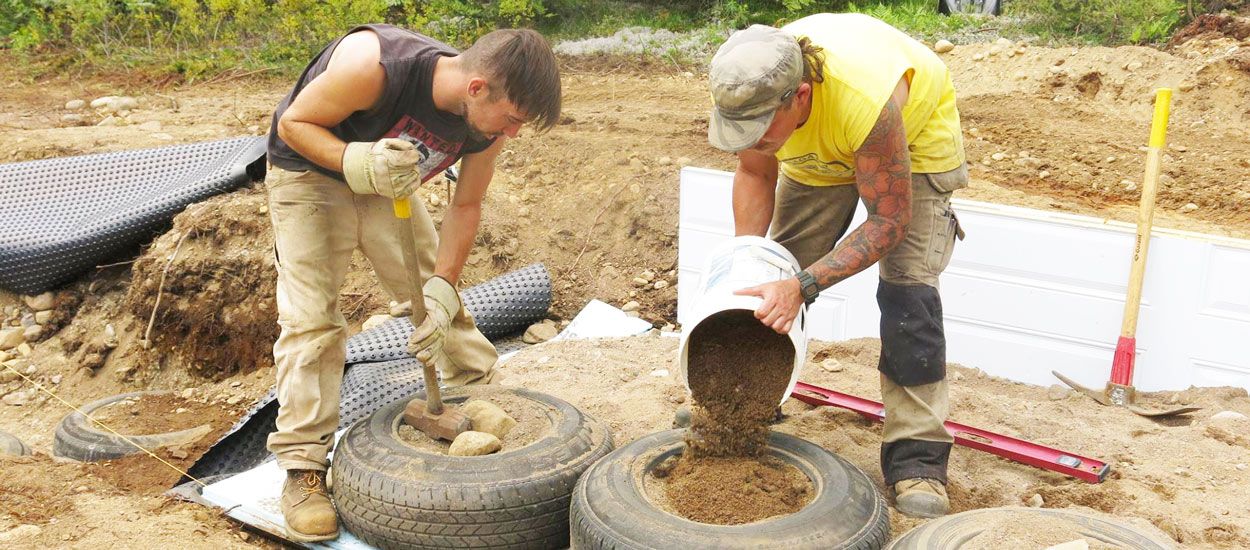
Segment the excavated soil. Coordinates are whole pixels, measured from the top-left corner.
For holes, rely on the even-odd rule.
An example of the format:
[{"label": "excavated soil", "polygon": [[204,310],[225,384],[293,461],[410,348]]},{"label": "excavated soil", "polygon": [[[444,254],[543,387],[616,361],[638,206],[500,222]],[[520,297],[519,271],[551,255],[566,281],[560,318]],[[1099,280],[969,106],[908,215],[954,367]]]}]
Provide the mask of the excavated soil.
[{"label": "excavated soil", "polygon": [[[1250,547],[1250,510],[1243,505],[1250,483],[1250,440],[1232,434],[1250,434],[1250,420],[1213,420],[1214,414],[1227,410],[1250,416],[1250,396],[1242,389],[1206,388],[1147,395],[1153,401],[1200,405],[1204,409],[1192,417],[1160,424],[1120,408],[1106,408],[1062,388],[1039,388],[992,377],[977,369],[951,364],[951,420],[1107,461],[1113,469],[1105,483],[1092,484],[959,446],[951,452],[949,489],[953,512],[1001,506],[1023,506],[1037,495],[1043,507],[1091,509],[1148,529],[1158,529],[1187,549],[1237,549]],[[627,339],[550,342],[521,351],[500,368],[513,385],[553,393],[608,424],[618,447],[648,434],[671,428],[674,411],[685,401],[686,392],[676,373],[677,338],[645,336]],[[791,398],[782,406],[784,417],[773,429],[801,437],[843,457],[865,471],[884,494],[885,489],[878,464],[882,426],[847,410],[810,406]],[[859,339],[833,344],[812,341],[801,381],[879,401],[878,339]],[[1075,540],[1081,535],[1056,522],[1043,522],[1016,533],[998,548],[1036,548],[1035,540]],[[891,511],[891,531],[895,537],[925,522]]]},{"label": "excavated soil", "polygon": [[[508,393],[493,393],[476,397],[472,399],[487,401],[498,406],[518,422],[501,441],[501,449],[496,454],[501,454],[517,450],[529,445],[549,435],[553,427],[548,408],[527,398]],[[442,454],[446,454],[451,442],[443,440],[435,440],[401,421],[398,430],[399,440],[421,451]]]},{"label": "excavated soil", "polygon": [[98,423],[106,426],[123,435],[144,435],[166,433],[190,429],[207,423],[211,425],[218,408],[210,404],[183,398],[173,394],[158,394],[137,396],[112,403],[95,411],[91,416]]},{"label": "excavated soil", "polygon": [[815,497],[813,483],[797,468],[773,457],[744,458],[740,457],[703,457],[693,458],[684,456],[669,459],[651,473],[664,481],[666,501],[662,505],[684,518],[701,523],[724,525],[737,525],[794,513],[806,506]]},{"label": "excavated soil", "polygon": [[[1208,23],[1168,49],[1018,46],[993,55],[991,43],[959,46],[944,57],[956,82],[973,180],[957,197],[1131,222],[1135,219],[1154,87],[1176,88],[1156,226],[1250,239],[1250,57],[1242,19]],[[462,279],[465,287],[539,260],[553,273],[553,318],[568,319],[593,297],[619,305],[637,300],[639,316],[658,326],[675,321],[678,172],[683,165],[732,170],[735,159],[706,145],[707,83],[699,70],[578,63],[566,66],[562,123],[543,136],[527,131],[507,145],[484,205],[481,232]],[[269,354],[273,333],[272,255],[262,184],[217,197],[181,214],[171,230],[131,256],[109,260],[59,292],[69,299],[22,367],[36,367],[30,377],[75,405],[136,389],[191,389],[220,408],[211,419],[228,426],[274,383]],[[1117,468],[1109,481],[1096,487],[958,448],[952,456],[952,500],[956,510],[1021,503],[1036,493],[1050,506],[1081,506],[1152,522],[1187,548],[1241,548],[1250,546],[1244,502],[1250,483],[1246,469],[1250,425],[1213,419],[1207,413],[1228,409],[1250,414],[1244,391],[1208,389],[1170,394],[1165,399],[1195,400],[1208,408],[1189,423],[1160,424],[1074,398],[1049,401],[1044,390],[973,376],[978,371],[954,369],[967,378],[952,384],[954,418],[1109,459]],[[157,88],[142,80],[61,74],[33,77],[0,53],[0,150],[10,162],[265,134],[273,108],[290,87],[289,79],[257,79]],[[199,509],[152,498],[169,481],[144,478],[156,467],[135,456],[99,470],[43,460],[20,467],[0,459],[0,493],[19,476],[28,486],[24,512],[64,504],[61,485],[88,487],[52,514],[16,516],[12,506],[0,506],[0,545],[27,547],[150,545],[217,548],[258,544],[238,537],[228,521]],[[513,383],[560,395],[610,424],[619,444],[671,425],[672,411],[689,396],[673,376],[671,341],[638,340],[621,343],[565,343],[528,350],[504,370],[517,374]],[[876,475],[880,429],[850,413],[808,408],[791,400],[778,427],[824,445]],[[0,393],[16,405],[0,405],[0,426],[44,454],[50,452],[55,425],[69,410],[15,377],[0,377]],[[876,396],[875,342],[859,341],[828,349],[849,368],[838,374],[808,367],[805,378],[856,394]],[[339,301],[352,329],[389,302],[363,258],[355,256]],[[81,123],[62,119],[65,101],[125,94],[140,100],[127,125],[96,127],[103,116],[83,110]],[[445,215],[448,187],[439,179],[419,191],[437,222]],[[6,322],[23,312],[20,298],[0,291]],[[162,294],[149,350],[141,344],[157,293]],[[148,486],[119,493],[101,471]],[[894,533],[920,523],[894,514]]]},{"label": "excavated soil", "polygon": [[765,449],[769,431],[768,422],[774,418],[777,405],[783,396],[793,370],[794,348],[788,337],[777,333],[759,323],[749,311],[735,310],[716,315],[700,324],[691,336],[688,360],[688,378],[694,403],[688,454],[682,455],[689,459],[705,457],[756,457]]}]

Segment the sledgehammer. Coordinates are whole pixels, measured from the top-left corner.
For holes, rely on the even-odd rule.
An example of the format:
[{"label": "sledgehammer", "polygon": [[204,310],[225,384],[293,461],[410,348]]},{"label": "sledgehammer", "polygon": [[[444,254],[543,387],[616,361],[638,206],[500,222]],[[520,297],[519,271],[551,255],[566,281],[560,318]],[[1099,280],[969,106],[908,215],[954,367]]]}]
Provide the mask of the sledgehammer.
[{"label": "sledgehammer", "polygon": [[[453,440],[460,434],[470,429],[470,419],[461,412],[443,406],[437,373],[433,362],[423,362],[423,373],[425,384],[426,400],[413,399],[406,405],[403,415],[404,422],[433,439]],[[416,249],[416,225],[411,219],[411,200],[404,198],[393,201],[394,214],[399,221],[405,265],[412,290],[410,319],[414,328],[420,326],[427,314],[424,302],[423,281],[420,262]]]}]

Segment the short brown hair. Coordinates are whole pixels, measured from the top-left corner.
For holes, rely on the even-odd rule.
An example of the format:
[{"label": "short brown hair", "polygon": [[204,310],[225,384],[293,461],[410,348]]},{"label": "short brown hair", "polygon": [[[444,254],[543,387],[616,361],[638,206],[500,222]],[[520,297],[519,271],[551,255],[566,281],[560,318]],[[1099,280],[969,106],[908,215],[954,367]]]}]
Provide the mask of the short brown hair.
[{"label": "short brown hair", "polygon": [[481,71],[491,80],[492,94],[496,93],[498,84],[502,81],[502,87],[508,100],[528,116],[539,130],[549,129],[558,122],[561,109],[561,83],[557,61],[549,44],[538,32],[527,29],[500,29],[484,35],[462,53],[465,64],[471,70]]}]

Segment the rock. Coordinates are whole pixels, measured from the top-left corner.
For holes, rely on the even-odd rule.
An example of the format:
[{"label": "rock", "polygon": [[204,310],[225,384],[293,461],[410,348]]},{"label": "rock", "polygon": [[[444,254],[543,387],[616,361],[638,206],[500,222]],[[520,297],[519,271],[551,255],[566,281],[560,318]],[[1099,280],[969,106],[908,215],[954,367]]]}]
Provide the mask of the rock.
[{"label": "rock", "polygon": [[1126,191],[1133,191],[1137,189],[1137,184],[1130,180],[1123,180],[1119,183],[1121,183]]},{"label": "rock", "polygon": [[1022,71],[1018,71],[1014,74],[1014,78],[1017,80],[1024,80],[1028,78],[1028,74]]},{"label": "rock", "polygon": [[655,279],[656,275],[654,271],[648,269],[640,273],[639,277],[649,282]]},{"label": "rock", "polygon": [[118,337],[112,323],[105,324],[103,345],[108,349],[115,349],[119,344]]},{"label": "rock", "polygon": [[188,409],[180,407],[174,410],[175,414],[182,414],[188,412]]},{"label": "rock", "polygon": [[234,381],[230,383],[230,387],[235,388],[239,387],[242,385],[241,381]]},{"label": "rock", "polygon": [[187,399],[191,399],[195,394],[194,388],[186,388],[180,394],[182,398]]},{"label": "rock", "polygon": [[544,320],[543,322],[535,323],[528,327],[523,336],[523,342],[530,344],[535,344],[547,341],[555,337],[558,333],[557,326],[550,320]]},{"label": "rock", "polygon": [[1190,212],[1195,211],[1199,208],[1196,204],[1191,202],[1186,204],[1182,209],[1183,212]]},{"label": "rock", "polygon": [[58,374],[59,375],[54,375],[50,378],[50,382],[55,385],[59,385],[61,381],[63,378],[63,376]]},{"label": "rock", "polygon": [[138,125],[138,129],[148,132],[157,132],[162,130],[162,125],[160,121],[156,120],[152,120]]},{"label": "rock", "polygon": [[95,125],[101,127],[107,127],[116,126],[121,124],[121,119],[120,119],[111,115],[105,118]]},{"label": "rock", "polygon": [[27,376],[33,376],[38,372],[38,368],[33,364],[27,366],[24,372]]},{"label": "rock", "polygon": [[1247,419],[1247,416],[1241,413],[1235,411],[1225,410],[1211,416],[1211,420],[1216,421],[1234,421]]},{"label": "rock", "polygon": [[455,438],[448,450],[448,456],[480,456],[498,452],[501,447],[501,442],[498,437],[488,433],[473,431],[466,431]]},{"label": "rock", "polygon": [[981,61],[985,59],[985,55],[981,53],[978,53],[973,55],[972,59],[974,60],[972,61]]},{"label": "rock", "polygon": [[473,431],[487,433],[501,440],[516,426],[517,421],[498,406],[490,402],[482,400],[470,400],[462,406],[461,411],[471,419]]},{"label": "rock", "polygon": [[104,96],[94,100],[90,102],[90,106],[94,109],[111,109],[112,101],[116,98],[113,96]]},{"label": "rock", "polygon": [[364,331],[370,330],[386,322],[394,319],[395,318],[388,314],[378,314],[371,316],[363,322],[361,330]]},{"label": "rock", "polygon": [[1135,71],[1142,68],[1143,64],[1138,61],[1132,61],[1125,66],[1126,70],[1131,71],[1129,72]]},{"label": "rock", "polygon": [[636,318],[640,318],[640,313],[637,311],[630,311],[625,313],[626,317]]},{"label": "rock", "polygon": [[189,456],[187,452],[180,447],[174,447],[169,449],[169,454],[172,458],[179,459],[185,459]]},{"label": "rock", "polygon": [[78,493],[82,493],[88,491],[88,487],[84,485],[81,485],[74,488],[74,491]]},{"label": "rock", "polygon": [[19,324],[22,328],[26,328],[38,324],[33,313],[24,313],[20,319]]},{"label": "rock", "polygon": [[645,286],[650,282],[646,279],[641,277],[635,277],[632,282],[636,286]]},{"label": "rock", "polygon": [[43,326],[36,324],[24,328],[23,335],[26,341],[38,341],[43,334]]},{"label": "rock", "polygon": [[85,119],[82,114],[73,113],[68,114],[61,115],[61,121],[68,124],[78,125],[85,123]]},{"label": "rock", "polygon": [[664,156],[657,159],[657,164],[664,166],[670,166],[673,162],[671,158],[667,156]]},{"label": "rock", "polygon": [[828,358],[819,364],[822,369],[828,372],[840,372],[845,370],[845,366],[841,364],[838,360],[832,358]]},{"label": "rock", "polygon": [[236,405],[243,400],[243,395],[234,395],[227,399],[226,403],[230,405]]},{"label": "rock", "polygon": [[675,328],[675,326],[671,323],[665,323],[661,328],[661,332],[664,332],[669,333],[674,332]]},{"label": "rock", "polygon": [[1246,471],[1248,467],[1246,463],[1240,463],[1235,465],[1235,469],[1239,471]]},{"label": "rock", "polygon": [[994,44],[1003,48],[1004,49],[1013,48],[1015,45],[1015,43],[1009,39],[1001,37],[996,40]]},{"label": "rock", "polygon": [[70,110],[75,111],[80,110],[86,107],[86,101],[79,99],[75,99],[67,102],[64,107],[66,110]]},{"label": "rock", "polygon": [[21,406],[29,402],[30,397],[29,390],[25,391],[19,391],[10,393],[4,396],[2,400],[6,404],[12,406]]},{"label": "rock", "polygon": [[1003,49],[999,46],[993,46],[989,51],[989,55],[993,56],[1002,53]]},{"label": "rock", "polygon": [[1047,397],[1049,400],[1056,401],[1067,399],[1071,395],[1072,391],[1068,387],[1056,384],[1052,384],[1047,390]]},{"label": "rock", "polygon": [[1050,176],[1050,172],[1046,170],[1043,170],[1038,173],[1038,177],[1041,179],[1044,179]]},{"label": "rock", "polygon": [[656,290],[661,290],[667,288],[669,285],[668,281],[664,280],[659,280],[654,283],[653,288]]},{"label": "rock", "polygon": [[37,311],[54,309],[55,303],[55,295],[51,292],[47,292],[33,296],[23,296],[23,302],[31,309]]},{"label": "rock", "polygon": [[949,41],[944,39],[939,39],[935,44],[933,48],[935,52],[940,53],[947,53],[953,50],[955,47],[953,43]]},{"label": "rock", "polygon": [[406,301],[402,303],[392,302],[389,308],[389,313],[392,317],[399,318],[411,316],[411,303]]},{"label": "rock", "polygon": [[1039,508],[1044,505],[1044,501],[1043,497],[1039,494],[1034,493],[1025,503],[1030,507]]},{"label": "rock", "polygon": [[1001,152],[998,152],[991,155],[992,160],[996,161],[1000,161],[1006,158],[1005,154]]},{"label": "rock", "polygon": [[114,98],[111,103],[114,110],[117,111],[132,111],[138,109],[138,102],[135,98],[127,96],[119,96]]},{"label": "rock", "polygon": [[0,330],[0,350],[5,350],[14,349],[25,341],[23,328],[5,328]]},{"label": "rock", "polygon": [[34,320],[36,324],[46,325],[51,319],[53,312],[54,311],[46,310],[44,311],[39,311],[34,314]]},{"label": "rock", "polygon": [[692,413],[690,406],[681,406],[674,412],[673,428],[686,428],[690,426]]},{"label": "rock", "polygon": [[670,372],[669,370],[661,368],[662,369],[657,369],[650,372],[649,375],[654,377],[658,377],[660,378],[669,376]]},{"label": "rock", "polygon": [[622,311],[627,312],[632,312],[637,311],[640,307],[639,302],[631,300],[623,305],[621,308]]}]

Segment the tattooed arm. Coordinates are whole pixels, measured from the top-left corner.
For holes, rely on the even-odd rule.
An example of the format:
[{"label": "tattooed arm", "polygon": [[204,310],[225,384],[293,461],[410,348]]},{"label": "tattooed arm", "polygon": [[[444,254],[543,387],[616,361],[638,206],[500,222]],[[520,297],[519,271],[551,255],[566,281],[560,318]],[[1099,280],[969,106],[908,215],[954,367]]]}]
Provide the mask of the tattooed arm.
[{"label": "tattooed arm", "polygon": [[[906,103],[908,90],[906,81],[901,79],[893,94],[882,110],[875,125],[855,154],[856,186],[868,212],[868,218],[829,253],[807,269],[822,290],[863,270],[875,263],[903,240],[911,219],[911,184],[910,159],[900,107]],[[758,296],[764,300],[755,312],[755,317],[778,333],[788,334],[804,300],[798,279],[791,278],[737,291],[736,294]]]},{"label": "tattooed arm", "polygon": [[901,107],[907,99],[907,83],[901,79],[891,99],[887,101],[876,124],[855,154],[856,185],[868,214],[867,219],[843,240],[828,254],[807,269],[823,290],[865,269],[878,261],[904,239],[911,217],[911,182],[910,159],[901,112]]}]

